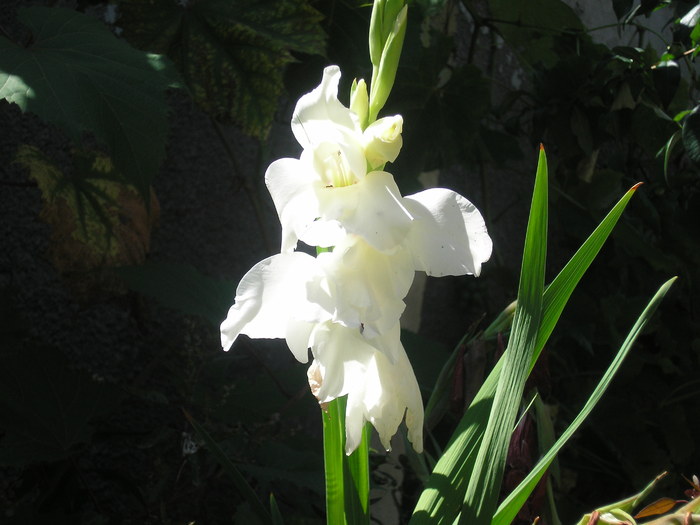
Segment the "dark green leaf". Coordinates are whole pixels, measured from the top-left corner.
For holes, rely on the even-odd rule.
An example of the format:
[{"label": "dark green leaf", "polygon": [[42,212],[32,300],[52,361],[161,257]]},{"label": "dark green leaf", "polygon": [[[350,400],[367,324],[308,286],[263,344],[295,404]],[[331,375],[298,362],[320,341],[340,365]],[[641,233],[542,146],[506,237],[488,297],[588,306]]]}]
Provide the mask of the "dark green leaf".
[{"label": "dark green leaf", "polygon": [[622,19],[629,13],[631,9],[633,4],[633,0],[612,0],[613,9],[618,20]]},{"label": "dark green leaf", "polygon": [[663,107],[666,109],[674,97],[678,88],[681,78],[680,69],[676,61],[671,60],[666,60],[656,65],[652,70],[652,77],[655,88]]},{"label": "dark green leaf", "polygon": [[91,132],[107,146],[116,166],[144,197],[148,195],[150,182],[157,171],[164,154],[167,125],[164,91],[172,80],[162,73],[167,68],[162,57],[154,57],[136,50],[116,38],[99,20],[71,10],[59,8],[30,7],[19,10],[19,20],[32,31],[32,43],[26,48],[0,37],[0,97],[17,104],[25,111],[33,112],[47,121],[60,126],[75,140],[79,140],[84,132]]},{"label": "dark green leaf", "polygon": [[513,2],[509,0],[489,0],[489,5],[498,30],[503,36],[508,44],[518,51],[522,59],[531,64],[541,63],[547,67],[554,65],[558,61],[559,44],[554,37],[561,34],[579,32],[583,31],[583,25],[572,9],[560,0],[542,0],[535,2]]},{"label": "dark green leaf", "polygon": [[232,480],[242,496],[250,506],[256,517],[263,523],[272,523],[272,519],[270,514],[260,500],[255,492],[231,460],[226,455],[216,442],[196,420],[187,412],[183,410],[185,416],[196,432],[198,436],[204,443],[209,452],[215,457],[217,461]]},{"label": "dark green leaf", "polygon": [[697,163],[700,163],[700,106],[698,106],[685,118],[682,130],[682,140],[687,153],[690,158]]},{"label": "dark green leaf", "polygon": [[319,24],[320,16],[305,0],[208,0],[175,2],[171,0],[125,0],[120,4],[121,16],[119,22],[124,29],[124,36],[136,46],[149,51],[167,54],[175,63],[197,104],[218,121],[238,122],[248,134],[261,138],[265,137],[270,127],[281,91],[284,66],[293,60],[290,50],[313,54],[323,52],[324,36]]}]

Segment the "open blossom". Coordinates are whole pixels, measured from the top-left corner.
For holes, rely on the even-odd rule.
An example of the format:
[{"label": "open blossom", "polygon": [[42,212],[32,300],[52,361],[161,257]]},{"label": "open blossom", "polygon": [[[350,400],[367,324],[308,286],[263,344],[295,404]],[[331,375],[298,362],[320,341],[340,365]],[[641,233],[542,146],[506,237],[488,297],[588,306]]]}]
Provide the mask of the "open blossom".
[{"label": "open blossom", "polygon": [[422,449],[423,408],[419,388],[400,340],[399,318],[405,306],[403,300],[411,284],[413,276],[412,261],[407,253],[387,255],[375,250],[358,237],[348,237],[331,252],[322,253],[316,258],[300,252],[277,254],[258,263],[245,275],[238,287],[235,301],[221,327],[222,347],[229,349],[239,334],[262,338],[285,338],[292,353],[302,363],[308,362],[308,349],[311,348],[314,359],[308,373],[312,390],[322,404],[348,394],[346,413],[347,453],[357,447],[366,420],[374,424],[386,449],[405,414],[410,438],[417,451]]},{"label": "open blossom", "polygon": [[379,351],[373,346],[357,331],[332,323],[328,323],[319,326],[314,335],[315,359],[307,372],[312,391],[322,404],[347,394],[346,419],[346,452],[350,454],[359,444],[365,422],[370,421],[377,431],[383,446],[390,451],[390,440],[396,432],[405,414],[408,437],[416,451],[421,452],[423,447],[422,432],[424,413],[419,387],[412,368],[399,339],[400,329],[398,324],[380,338],[384,340],[384,346],[398,345],[394,361],[390,361],[385,353]]},{"label": "open blossom", "polygon": [[[258,263],[241,279],[234,303],[221,327],[222,346],[228,350],[240,333],[255,338],[284,338],[295,358],[304,364],[309,360],[309,348],[314,359],[307,372],[312,391],[322,405],[346,394],[346,453],[350,453],[359,444],[364,424],[371,421],[386,449],[404,416],[413,448],[422,451],[423,407],[417,381],[400,340],[399,321],[416,269],[435,276],[479,274],[483,263],[489,259],[493,247],[480,212],[467,199],[449,189],[433,188],[403,198],[391,174],[383,170],[386,163],[395,161],[401,147],[402,118],[398,115],[377,120],[362,129],[360,116],[339,102],[337,93],[340,71],[335,65],[325,69],[321,84],[297,102],[292,121],[292,132],[303,149],[299,159],[285,158],[271,163],[265,177],[282,225],[282,252]],[[366,86],[360,81],[353,97],[352,108],[366,113]],[[299,240],[311,246],[334,248],[314,256],[294,251]]]},{"label": "open blossom", "polygon": [[338,101],[337,94],[340,71],[336,66],[326,67],[320,86],[300,99],[296,106],[292,120],[292,131],[303,149],[300,159],[283,158],[272,163],[266,172],[266,182],[276,207],[282,226],[282,252],[293,252],[299,239],[310,246],[335,247],[346,233],[359,235],[377,250],[391,252],[401,248],[411,253],[417,269],[436,276],[448,275],[479,274],[481,264],[490,257],[492,246],[481,213],[466,199],[453,191],[437,188],[402,197],[392,175],[384,171],[367,171],[367,165],[376,167],[395,159],[401,146],[401,116],[381,118],[362,131],[357,115]]}]

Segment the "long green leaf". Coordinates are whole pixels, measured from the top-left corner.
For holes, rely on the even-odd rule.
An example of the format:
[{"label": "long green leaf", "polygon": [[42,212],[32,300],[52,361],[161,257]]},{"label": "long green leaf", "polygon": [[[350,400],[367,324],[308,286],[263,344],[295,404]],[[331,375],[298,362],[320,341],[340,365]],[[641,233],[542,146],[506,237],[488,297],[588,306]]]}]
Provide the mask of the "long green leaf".
[{"label": "long green leaf", "polygon": [[[474,458],[473,453],[477,448],[483,436],[483,428],[478,423],[485,420],[489,413],[496,386],[503,364],[502,358],[489,375],[457,427],[443,455],[437,464],[416,506],[411,521],[411,525],[442,523],[452,523],[462,504],[463,495]],[[598,253],[612,231],[639,184],[637,184],[625,194],[583,244],[543,293],[543,315],[533,358],[533,365],[549,337],[557,321],[573,290]]]},{"label": "long green leaf", "polygon": [[497,505],[498,497],[506,462],[511,433],[520,407],[525,383],[527,378],[540,324],[546,259],[548,195],[547,164],[544,148],[540,147],[539,158],[534,190],[526,234],[518,295],[518,305],[515,312],[511,334],[504,356],[505,360],[486,427],[466,491],[459,525],[484,525],[490,522]]},{"label": "long green leaf", "polygon": [[676,279],[675,276],[661,286],[639,317],[630,331],[615,357],[581,411],[552,447],[540,460],[530,473],[502,503],[491,521],[491,525],[507,525],[511,523],[548,467],[559,451],[587,417],[603,395],[635,341]]},{"label": "long green leaf", "polygon": [[274,494],[270,493],[270,506],[272,522],[272,525],[284,525],[284,520],[277,504]]},{"label": "long green leaf", "polygon": [[261,519],[263,523],[271,523],[272,519],[271,515],[262,503],[255,492],[240,472],[214,440],[204,429],[187,411],[183,410],[185,416],[207,448],[214,456],[232,480],[243,497],[248,503],[255,514]]}]

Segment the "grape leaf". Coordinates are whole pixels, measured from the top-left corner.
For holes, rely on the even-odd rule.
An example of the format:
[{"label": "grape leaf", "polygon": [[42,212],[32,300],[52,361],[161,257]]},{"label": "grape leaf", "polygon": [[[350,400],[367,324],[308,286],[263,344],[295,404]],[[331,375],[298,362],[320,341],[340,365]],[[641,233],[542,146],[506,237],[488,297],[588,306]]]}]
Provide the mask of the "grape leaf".
[{"label": "grape leaf", "polygon": [[61,273],[84,272],[106,266],[117,266],[143,263],[150,246],[150,235],[159,214],[158,202],[152,193],[149,207],[145,204],[134,187],[126,183],[107,156],[79,151],[73,152],[74,170],[70,173],[63,173],[36,148],[24,145],[19,149],[16,162],[27,168],[30,177],[36,181],[42,193],[44,204],[41,214],[42,219],[52,227],[50,255],[53,263]]},{"label": "grape leaf", "polygon": [[167,108],[164,91],[172,83],[166,60],[134,49],[118,39],[99,20],[71,10],[60,8],[28,7],[19,10],[18,18],[32,33],[32,40],[25,48],[0,36],[0,96],[49,122],[61,126],[73,140],[80,141],[84,132],[92,132],[108,149],[117,167],[128,181],[138,188],[144,198],[148,195],[150,183],[164,155],[167,130]]},{"label": "grape leaf", "polygon": [[238,123],[246,133],[261,138],[266,136],[273,118],[281,91],[284,66],[293,60],[290,50],[319,55],[323,52],[325,37],[319,23],[321,15],[309,6],[306,0],[205,0],[176,2],[172,0],[123,0],[120,4],[121,15],[118,22],[124,31],[124,37],[138,47],[148,51],[167,54],[174,62],[197,104],[217,121]]}]

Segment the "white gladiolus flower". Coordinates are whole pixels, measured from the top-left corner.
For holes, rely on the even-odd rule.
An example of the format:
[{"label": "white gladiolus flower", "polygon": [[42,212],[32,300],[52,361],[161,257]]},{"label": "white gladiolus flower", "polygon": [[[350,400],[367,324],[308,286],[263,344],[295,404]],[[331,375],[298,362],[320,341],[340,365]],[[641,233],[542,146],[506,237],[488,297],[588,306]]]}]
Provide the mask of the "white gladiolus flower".
[{"label": "white gladiolus flower", "polygon": [[[361,119],[366,119],[366,85],[361,81],[355,86],[352,106],[360,115],[339,103],[337,95],[340,72],[336,65],[326,68],[320,85],[297,102],[292,121],[292,132],[303,149],[299,159],[283,158],[272,163],[264,176],[282,225],[281,253],[259,262],[243,277],[237,289],[235,301],[221,327],[221,344],[227,351],[240,333],[255,338],[285,338],[293,355],[302,363],[308,362],[310,348],[314,359],[308,371],[310,387],[322,405],[344,395],[348,396],[346,412],[346,453],[352,452],[360,442],[364,423],[372,422],[386,449],[405,414],[409,438],[418,452],[422,450],[423,407],[417,381],[400,340],[399,321],[416,269],[433,276],[477,274],[491,255],[492,243],[480,212],[467,199],[449,189],[433,188],[403,198],[391,174],[383,170],[386,163],[395,161],[401,148],[402,116],[380,118],[362,130]],[[299,240],[311,246],[334,248],[315,257],[294,251]]]}]

